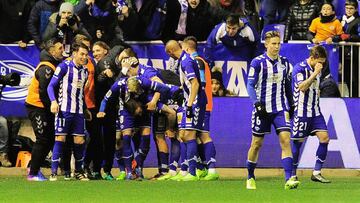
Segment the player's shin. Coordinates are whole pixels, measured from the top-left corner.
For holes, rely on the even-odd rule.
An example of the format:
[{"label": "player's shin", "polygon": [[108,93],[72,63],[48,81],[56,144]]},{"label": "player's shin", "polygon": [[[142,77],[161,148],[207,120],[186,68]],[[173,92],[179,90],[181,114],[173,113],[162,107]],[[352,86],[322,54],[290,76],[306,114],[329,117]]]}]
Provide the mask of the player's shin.
[{"label": "player's shin", "polygon": [[52,161],[51,168],[52,174],[57,174],[57,170],[59,166],[60,158],[62,155],[63,150],[64,142],[60,141],[55,141],[54,147],[53,150]]},{"label": "player's shin", "polygon": [[296,176],[297,166],[298,168],[299,160],[300,150],[303,142],[297,141],[299,140],[294,140],[293,143],[292,147],[293,159],[293,168],[292,175],[295,176]]}]

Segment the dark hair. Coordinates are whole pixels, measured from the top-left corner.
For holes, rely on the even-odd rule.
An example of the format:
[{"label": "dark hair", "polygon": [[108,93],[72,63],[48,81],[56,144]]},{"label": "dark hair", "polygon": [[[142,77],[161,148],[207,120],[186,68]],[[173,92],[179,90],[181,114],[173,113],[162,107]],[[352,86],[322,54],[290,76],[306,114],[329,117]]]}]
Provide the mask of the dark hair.
[{"label": "dark hair", "polygon": [[62,43],[61,39],[57,38],[53,38],[49,39],[49,40],[45,42],[45,50],[49,52],[50,49],[55,46],[56,43]]},{"label": "dark hair", "polygon": [[314,46],[310,51],[310,56],[311,56],[316,59],[321,58],[327,58],[327,54],[326,50],[323,46],[317,45],[319,46]]},{"label": "dark hair", "polygon": [[79,51],[80,48],[87,49],[85,50],[89,51],[88,45],[87,47],[84,43],[73,43],[72,48],[72,52],[76,52]]},{"label": "dark hair", "polygon": [[94,43],[93,46],[94,48],[95,45],[99,46],[104,49],[108,51],[110,50],[110,48],[105,42],[101,41],[98,41]]},{"label": "dark hair", "polygon": [[197,41],[196,37],[192,36],[190,36],[186,37],[183,41],[183,43],[185,43],[190,47],[196,50],[197,48]]},{"label": "dark hair", "polygon": [[233,25],[231,26],[235,25],[239,25],[239,23],[240,15],[232,13],[233,14],[229,14],[226,18],[226,24],[229,25]]},{"label": "dark hair", "polygon": [[356,10],[357,8],[358,10],[358,1],[356,0],[346,0],[345,5],[346,7],[347,5],[354,6]]},{"label": "dark hair", "polygon": [[321,6],[321,10],[322,8],[325,4],[331,5],[330,6],[332,7],[332,11],[335,11],[335,7],[332,3],[328,1],[324,1],[324,2]]},{"label": "dark hair", "polygon": [[129,100],[124,103],[124,106],[129,113],[134,116],[135,116],[135,113],[137,109],[138,108],[140,107],[141,109],[142,107],[141,103],[137,101],[134,99],[130,98]]}]

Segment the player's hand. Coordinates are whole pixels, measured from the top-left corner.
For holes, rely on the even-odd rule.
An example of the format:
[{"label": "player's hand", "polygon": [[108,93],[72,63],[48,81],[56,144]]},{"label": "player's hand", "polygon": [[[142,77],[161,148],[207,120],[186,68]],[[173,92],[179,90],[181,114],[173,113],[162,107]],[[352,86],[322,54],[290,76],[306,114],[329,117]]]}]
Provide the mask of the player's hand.
[{"label": "player's hand", "polygon": [[254,105],[256,110],[257,115],[260,117],[265,117],[269,114],[267,114],[265,106],[260,102],[256,102]]},{"label": "player's hand", "polygon": [[105,112],[98,112],[97,114],[97,118],[104,118],[106,114]]},{"label": "player's hand", "polygon": [[67,25],[68,21],[68,19],[66,18],[61,18],[58,25],[60,26],[58,27],[64,27],[62,26]]},{"label": "player's hand", "polygon": [[147,103],[146,106],[148,111],[155,111],[156,109],[156,102],[151,101]]},{"label": "player's hand", "polygon": [[319,74],[323,68],[323,64],[321,63],[317,63],[314,68],[314,72],[317,74]]},{"label": "player's hand", "polygon": [[58,101],[53,101],[52,100],[50,109],[53,114],[55,114],[59,112],[59,106],[57,102]]},{"label": "player's hand", "polygon": [[193,110],[192,112],[192,107],[190,106],[186,106],[186,116],[187,118],[191,118],[194,117]]},{"label": "player's hand", "polygon": [[91,112],[87,109],[85,109],[84,114],[85,120],[90,121],[92,120],[92,116]]}]

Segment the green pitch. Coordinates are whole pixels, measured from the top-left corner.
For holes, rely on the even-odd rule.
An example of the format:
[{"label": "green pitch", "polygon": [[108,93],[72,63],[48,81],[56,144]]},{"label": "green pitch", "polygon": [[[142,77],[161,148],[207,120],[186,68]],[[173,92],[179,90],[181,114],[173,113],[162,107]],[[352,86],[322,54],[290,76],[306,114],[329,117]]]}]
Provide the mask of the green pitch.
[{"label": "green pitch", "polygon": [[96,181],[82,182],[78,181],[36,182],[29,182],[23,177],[0,177],[0,202],[101,202],[116,202],[135,203],[144,202],[148,203],[155,202],[182,202],[186,203],[191,202],[206,202],[210,203],[215,202],[249,202],[253,203],[262,202],[282,202],[286,203],[291,202],[310,202],[314,203],[327,202],[360,202],[360,177],[346,178],[333,178],[329,177],[333,182],[330,184],[325,184],[315,183],[309,180],[309,177],[300,177],[302,183],[297,190],[284,190],[284,183],[283,179],[279,177],[267,178],[260,177],[257,181],[257,190],[253,191],[249,191],[245,189],[245,179],[237,180],[228,179],[212,182],[198,181],[200,182],[144,181]]}]

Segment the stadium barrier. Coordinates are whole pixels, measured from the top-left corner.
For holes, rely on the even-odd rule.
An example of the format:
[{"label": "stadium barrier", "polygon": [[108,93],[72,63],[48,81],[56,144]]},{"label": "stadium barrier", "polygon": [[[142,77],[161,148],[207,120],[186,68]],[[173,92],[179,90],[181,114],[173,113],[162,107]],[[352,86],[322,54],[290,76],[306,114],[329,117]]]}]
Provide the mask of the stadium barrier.
[{"label": "stadium barrier", "polygon": [[[360,85],[359,81],[360,75],[359,67],[360,61],[360,53],[359,51],[360,43],[346,42],[341,42],[337,45],[340,47],[341,53],[341,79],[338,81],[342,84],[340,90],[342,97],[346,96],[348,97],[352,97],[355,95],[358,97],[360,94]],[[349,71],[350,78],[348,79],[345,78],[345,71]],[[348,89],[348,94],[346,94],[346,88]],[[346,62],[349,65],[345,65]],[[351,69],[349,70],[345,70],[349,68]],[[348,86],[345,86],[345,84],[348,84]],[[357,88],[354,87],[357,86]],[[345,81],[348,80],[350,81]]]},{"label": "stadium barrier", "polygon": [[[214,98],[214,109],[211,119],[211,131],[217,150],[217,165],[220,167],[245,167],[246,154],[251,141],[251,115],[252,105],[249,98],[235,97],[230,98]],[[360,138],[360,119],[357,118],[360,113],[359,99],[327,98],[320,101],[324,116],[329,128],[329,132],[331,140],[329,146],[329,152],[325,167],[338,168],[360,168],[360,156],[359,152]],[[0,115],[11,116],[25,117],[24,99],[27,94],[27,85],[33,73],[34,68],[38,62],[38,50],[33,46],[23,50],[14,45],[2,45],[0,48],[0,68],[2,75],[15,71],[22,74],[22,81],[19,87],[11,88],[6,88],[0,105]],[[222,65],[224,74],[227,79],[227,87],[234,85],[240,90],[246,90],[246,77],[248,61],[241,61],[230,58],[233,57],[240,57],[237,55],[215,54],[218,58],[216,63]],[[149,43],[137,43],[134,47],[142,61],[160,68],[165,68],[167,61],[163,45],[159,43],[152,43],[149,47]],[[259,167],[281,167],[280,158],[280,148],[277,137],[273,134],[266,136],[264,146],[259,161]],[[315,154],[318,142],[316,138],[311,138],[306,141],[300,160],[299,168],[312,168],[315,162]],[[308,55],[308,44],[294,44],[290,43],[282,45],[282,52],[291,60],[304,60]],[[333,64],[336,68],[330,71],[337,73],[338,69],[339,54],[338,47],[330,45],[328,49],[331,55],[330,65]],[[156,166],[156,153],[152,151],[146,161],[146,166]],[[245,93],[241,96],[248,96]]]}]

